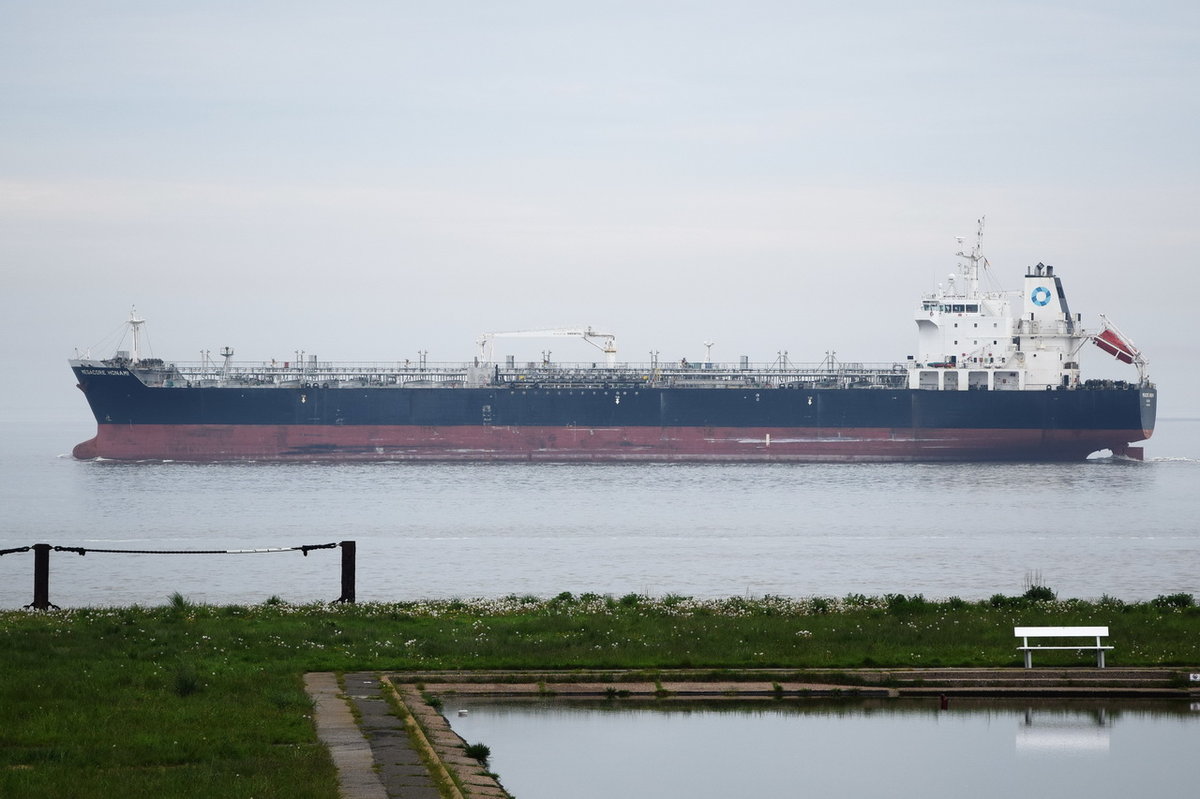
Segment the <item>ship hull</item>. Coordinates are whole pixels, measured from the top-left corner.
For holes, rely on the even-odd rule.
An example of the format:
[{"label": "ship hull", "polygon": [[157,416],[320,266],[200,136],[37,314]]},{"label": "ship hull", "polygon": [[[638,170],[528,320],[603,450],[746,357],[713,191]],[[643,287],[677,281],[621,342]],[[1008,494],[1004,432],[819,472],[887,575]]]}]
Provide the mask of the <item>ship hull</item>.
[{"label": "ship hull", "polygon": [[121,460],[251,460],[515,461],[586,462],[622,461],[773,462],[1075,461],[1104,448],[1123,453],[1128,442],[1144,439],[1142,430],[1062,431],[990,429],[924,429],[917,432],[884,428],[612,428],[457,426],[453,427],[241,425],[104,425],[99,426],[97,437],[77,446],[75,457]]},{"label": "ship hull", "polygon": [[121,460],[256,460],[514,461],[877,462],[956,461],[1075,461],[1101,449],[1137,456],[1130,444],[1149,438],[1154,426],[1157,393],[1151,388],[1122,387],[1052,391],[948,391],[855,389],[627,388],[342,388],[148,387],[125,369],[75,369],[98,423],[97,437],[77,446],[75,457]]}]

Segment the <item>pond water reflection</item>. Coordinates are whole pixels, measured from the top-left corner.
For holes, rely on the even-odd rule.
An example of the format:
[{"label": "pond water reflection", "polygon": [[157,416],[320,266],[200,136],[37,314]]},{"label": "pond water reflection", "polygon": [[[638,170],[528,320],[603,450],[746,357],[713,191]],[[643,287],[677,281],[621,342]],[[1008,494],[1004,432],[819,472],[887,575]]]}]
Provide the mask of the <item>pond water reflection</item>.
[{"label": "pond water reflection", "polygon": [[884,795],[939,797],[1087,796],[1106,797],[1194,795],[1196,780],[1191,760],[1200,737],[1200,706],[1183,701],[950,700],[948,709],[940,710],[938,700],[803,700],[799,702],[652,704],[449,698],[444,710],[455,730],[470,743],[486,743],[492,751],[490,765],[510,792],[519,799],[784,796],[874,797]]}]

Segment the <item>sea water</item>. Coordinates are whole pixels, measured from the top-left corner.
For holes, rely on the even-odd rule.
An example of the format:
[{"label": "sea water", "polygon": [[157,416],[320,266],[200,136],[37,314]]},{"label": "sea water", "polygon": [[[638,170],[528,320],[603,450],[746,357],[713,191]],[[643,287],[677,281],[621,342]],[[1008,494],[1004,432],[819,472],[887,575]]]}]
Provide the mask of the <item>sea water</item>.
[{"label": "sea water", "polygon": [[[1143,463],[1102,458],[1073,464],[832,464],[828,465],[272,463],[226,464],[80,462],[69,457],[70,447],[95,432],[86,418],[48,416],[0,424],[0,550],[42,543],[93,550],[86,555],[51,552],[49,597],[57,606],[163,604],[175,591],[198,603],[254,603],[275,596],[294,602],[330,600],[340,595],[340,554],[334,550],[209,555],[100,553],[94,550],[181,551],[276,549],[353,540],[357,548],[358,601],[576,593],[724,596],[739,595],[835,596],[894,593],[972,599],[1022,592],[1030,581],[1050,586],[1060,597],[1148,599],[1160,594],[1200,590],[1200,420],[1161,420]],[[19,552],[0,557],[0,607],[20,607],[32,601],[33,553]]]}]

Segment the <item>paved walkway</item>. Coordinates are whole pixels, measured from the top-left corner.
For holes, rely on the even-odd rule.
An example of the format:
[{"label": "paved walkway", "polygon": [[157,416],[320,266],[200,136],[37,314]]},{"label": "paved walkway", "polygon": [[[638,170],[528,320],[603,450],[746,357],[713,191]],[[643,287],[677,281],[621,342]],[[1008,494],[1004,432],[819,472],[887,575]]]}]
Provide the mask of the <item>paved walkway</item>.
[{"label": "paved walkway", "polygon": [[345,694],[341,690],[333,673],[312,673],[304,675],[306,688],[315,701],[318,736],[329,749],[338,773],[340,796],[344,799],[442,799],[420,756],[411,743],[404,721],[396,716],[384,697],[378,673],[351,673],[345,675]]},{"label": "paved walkway", "polygon": [[[318,737],[328,747],[338,774],[340,796],[344,799],[390,799],[375,771],[371,747],[364,738],[347,704],[342,697],[335,675],[331,673],[309,673],[304,676],[306,690],[314,701]],[[435,792],[432,799],[441,799]]]},{"label": "paved walkway", "polygon": [[[333,673],[305,674],[305,687],[314,700],[318,735],[330,750],[338,774],[341,799],[443,799],[430,770],[436,773],[452,799],[502,799],[508,795],[477,761],[465,756],[463,740],[455,734],[444,717],[426,703],[411,685],[392,685],[375,672],[346,673],[343,693]],[[402,708],[399,715],[384,694],[389,691]],[[451,771],[458,785],[452,784]]]},{"label": "paved walkway", "polygon": [[361,733],[369,744],[377,770],[378,778],[384,787],[388,797],[403,799],[440,799],[441,795],[430,777],[428,770],[411,742],[403,720],[397,717],[385,698],[379,674],[373,673],[350,673],[345,675],[346,696],[358,714]]}]

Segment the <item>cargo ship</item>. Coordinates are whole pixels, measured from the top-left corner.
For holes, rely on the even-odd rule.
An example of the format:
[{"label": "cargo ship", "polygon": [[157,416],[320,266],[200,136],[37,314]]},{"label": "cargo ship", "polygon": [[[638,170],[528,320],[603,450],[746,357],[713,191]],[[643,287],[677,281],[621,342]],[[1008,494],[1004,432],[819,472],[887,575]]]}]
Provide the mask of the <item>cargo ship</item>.
[{"label": "cargo ship", "polygon": [[[367,460],[395,461],[547,461],[820,462],[1079,461],[1096,453],[1138,459],[1155,426],[1157,393],[1140,350],[1106,318],[1099,332],[1084,331],[1081,316],[1070,311],[1061,279],[1050,265],[1029,266],[1019,293],[984,289],[990,266],[982,254],[982,223],[974,247],[959,247],[957,268],[946,285],[922,297],[915,310],[918,350],[903,361],[881,364],[847,363],[828,357],[820,364],[794,364],[782,354],[774,361],[617,363],[615,336],[585,328],[483,335],[478,355],[465,363],[333,363],[299,352],[290,360],[250,364],[234,362],[232,348],[197,363],[169,363],[140,353],[141,319],[132,313],[128,322],[132,346],[110,358],[77,357],[69,363],[97,421],[97,436],[74,447],[79,459],[209,461]],[[506,335],[579,337],[604,353],[595,363],[496,361],[495,340]],[[1079,353],[1089,341],[1137,371],[1129,380],[1083,380],[1080,374]]]}]

